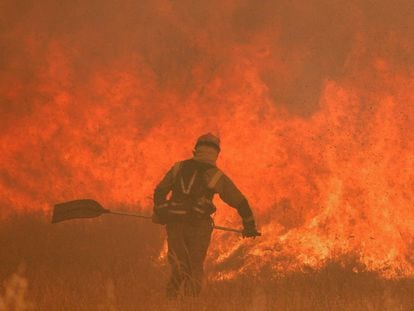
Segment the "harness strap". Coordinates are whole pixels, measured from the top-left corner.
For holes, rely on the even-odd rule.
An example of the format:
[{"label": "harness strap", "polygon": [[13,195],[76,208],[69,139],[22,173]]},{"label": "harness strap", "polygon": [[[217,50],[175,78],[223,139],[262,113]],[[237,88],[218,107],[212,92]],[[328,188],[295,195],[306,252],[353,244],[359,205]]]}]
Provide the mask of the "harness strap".
[{"label": "harness strap", "polygon": [[182,204],[183,203],[171,202],[170,201],[170,205],[173,206],[181,206]]},{"label": "harness strap", "polygon": [[187,211],[181,210],[168,210],[168,213],[179,215],[186,215],[187,213]]},{"label": "harness strap", "polygon": [[173,178],[175,182],[175,180],[177,175],[182,165],[182,162],[178,162],[173,166],[172,170]]},{"label": "harness strap", "polygon": [[222,170],[217,169],[215,173],[210,180],[208,184],[208,188],[213,189],[216,185],[219,180],[223,174],[221,171]]},{"label": "harness strap", "polygon": [[205,210],[202,209],[196,206],[194,206],[193,209],[194,210],[202,214],[205,214],[206,213]]},{"label": "harness strap", "polygon": [[185,194],[189,194],[191,190],[195,180],[196,174],[197,176],[197,171],[194,171],[194,172],[189,183],[187,187],[185,187],[183,177],[181,177],[180,184],[182,193]]},{"label": "harness strap", "polygon": [[159,210],[167,207],[168,205],[168,203],[165,203],[157,205],[155,207],[156,210]]}]

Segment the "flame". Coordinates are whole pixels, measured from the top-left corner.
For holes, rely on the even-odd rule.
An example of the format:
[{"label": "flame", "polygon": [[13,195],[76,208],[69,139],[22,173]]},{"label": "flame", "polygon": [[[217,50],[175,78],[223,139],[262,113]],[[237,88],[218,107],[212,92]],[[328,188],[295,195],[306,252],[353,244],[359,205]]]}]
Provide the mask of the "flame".
[{"label": "flame", "polygon": [[[0,150],[0,201],[2,210],[49,210],[53,203],[83,197],[95,198],[107,206],[150,212],[153,188],[173,162],[190,156],[195,139],[201,134],[211,131],[219,135],[223,144],[219,165],[237,184],[251,203],[264,237],[248,242],[226,234],[215,234],[209,258],[219,278],[227,279],[245,271],[258,271],[266,266],[278,273],[321,268],[332,260],[352,267],[356,271],[374,271],[389,278],[414,275],[414,133],[414,62],[409,55],[413,54],[411,16],[391,15],[401,11],[380,1],[374,13],[358,2],[345,9],[318,3],[316,12],[309,4],[259,5],[230,1],[222,5],[207,1],[195,6],[184,7],[167,1],[153,1],[138,8],[130,1],[114,12],[110,0],[98,8],[88,3],[76,9],[45,3],[46,16],[34,6],[18,10],[8,3],[9,23],[0,36],[8,47],[0,76],[1,119]],[[218,211],[215,222],[236,227],[239,223],[235,211],[217,201]],[[389,29],[380,33],[385,23],[374,15],[386,16]],[[26,22],[18,22],[23,13],[30,17]],[[333,27],[331,16],[336,16],[339,22]],[[98,10],[96,19],[92,19],[91,10]]]}]

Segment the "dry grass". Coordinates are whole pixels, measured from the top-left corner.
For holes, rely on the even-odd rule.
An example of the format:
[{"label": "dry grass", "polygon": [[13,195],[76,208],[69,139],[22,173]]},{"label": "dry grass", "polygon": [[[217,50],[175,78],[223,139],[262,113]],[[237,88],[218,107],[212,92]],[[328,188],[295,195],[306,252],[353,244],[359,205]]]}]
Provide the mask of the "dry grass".
[{"label": "dry grass", "polygon": [[169,301],[164,298],[164,286],[168,273],[168,267],[157,260],[164,236],[161,228],[144,221],[106,216],[100,219],[73,221],[51,226],[42,216],[26,215],[14,217],[0,224],[0,280],[4,281],[0,290],[0,310],[21,310],[26,308],[38,310],[414,310],[414,280],[383,281],[372,274],[354,274],[331,265],[320,273],[297,274],[282,278],[272,277],[267,273],[254,277],[243,276],[236,280],[224,282],[208,282],[201,298],[197,300]]}]

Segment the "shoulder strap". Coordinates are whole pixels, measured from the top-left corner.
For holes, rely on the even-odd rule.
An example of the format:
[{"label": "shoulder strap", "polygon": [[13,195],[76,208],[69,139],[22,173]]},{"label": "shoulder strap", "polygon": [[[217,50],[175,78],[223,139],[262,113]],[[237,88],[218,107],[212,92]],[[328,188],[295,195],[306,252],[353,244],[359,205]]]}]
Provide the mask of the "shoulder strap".
[{"label": "shoulder strap", "polygon": [[220,169],[216,169],[215,173],[214,173],[209,182],[207,186],[209,187],[207,188],[213,189],[216,185],[219,180],[223,174]]},{"label": "shoulder strap", "polygon": [[172,171],[173,177],[174,181],[175,181],[179,171],[182,165],[182,162],[178,162],[173,166]]}]

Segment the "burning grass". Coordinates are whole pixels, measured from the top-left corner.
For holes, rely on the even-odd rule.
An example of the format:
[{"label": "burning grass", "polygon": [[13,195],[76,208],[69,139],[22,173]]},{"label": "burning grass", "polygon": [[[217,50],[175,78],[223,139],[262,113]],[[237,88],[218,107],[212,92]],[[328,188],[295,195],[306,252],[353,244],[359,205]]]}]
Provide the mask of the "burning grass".
[{"label": "burning grass", "polygon": [[[371,273],[353,273],[330,263],[322,272],[296,273],[287,276],[271,275],[264,270],[256,276],[240,275],[234,279],[226,281],[208,281],[201,298],[196,301],[167,301],[164,297],[164,287],[168,274],[168,267],[164,261],[159,261],[159,251],[162,247],[164,234],[161,228],[144,221],[107,216],[100,219],[74,221],[51,226],[41,215],[21,215],[3,221],[0,227],[0,279],[4,281],[0,292],[2,305],[15,303],[10,295],[13,290],[21,305],[41,310],[184,310],[192,309],[205,310],[409,310],[414,307],[414,279],[384,280]],[[207,266],[207,275],[213,270],[212,263]]]}]

